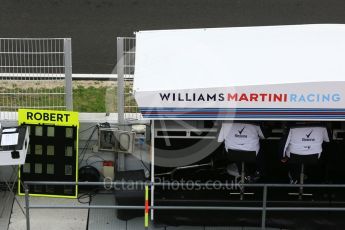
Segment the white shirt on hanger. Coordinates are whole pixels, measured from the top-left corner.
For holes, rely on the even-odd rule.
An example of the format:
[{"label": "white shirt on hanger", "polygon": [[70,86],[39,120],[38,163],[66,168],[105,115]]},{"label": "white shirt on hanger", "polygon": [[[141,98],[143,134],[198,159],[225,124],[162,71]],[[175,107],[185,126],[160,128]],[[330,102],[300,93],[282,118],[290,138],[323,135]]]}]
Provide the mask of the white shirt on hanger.
[{"label": "white shirt on hanger", "polygon": [[290,157],[290,153],[301,155],[306,155],[319,154],[319,158],[322,151],[322,144],[325,140],[325,142],[330,142],[327,130],[325,127],[298,127],[296,128],[291,128],[284,148],[284,156]]},{"label": "white shirt on hanger", "polygon": [[260,127],[256,125],[252,124],[238,123],[223,123],[218,137],[218,142],[222,142],[225,141],[225,146],[226,150],[231,149],[231,150],[250,151],[254,151],[258,153],[260,148],[259,139],[264,139],[264,136]]}]

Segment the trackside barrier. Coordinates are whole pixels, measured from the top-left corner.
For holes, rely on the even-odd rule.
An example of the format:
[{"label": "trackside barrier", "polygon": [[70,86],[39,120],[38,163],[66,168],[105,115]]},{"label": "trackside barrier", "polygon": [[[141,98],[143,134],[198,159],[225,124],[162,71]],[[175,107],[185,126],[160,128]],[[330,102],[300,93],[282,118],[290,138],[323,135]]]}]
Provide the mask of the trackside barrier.
[{"label": "trackside barrier", "polygon": [[0,38],[0,83],[1,87],[0,92],[0,119],[16,119],[16,114],[10,112],[15,112],[20,108],[29,108],[73,111],[72,76],[72,46],[71,38]]},{"label": "trackside barrier", "polygon": [[[242,184],[237,186],[248,187],[261,187],[263,190],[262,207],[232,207],[210,206],[147,206],[147,203],[140,206],[107,205],[91,205],[81,206],[59,205],[30,205],[29,185],[61,185],[96,186],[113,186],[111,187],[119,186],[134,185],[155,187],[164,186],[171,186],[172,183],[165,182],[164,183],[158,182],[153,183],[151,182],[125,182],[121,181],[109,182],[63,182],[41,181],[24,181],[25,194],[25,198],[26,220],[27,230],[30,230],[30,209],[111,209],[134,210],[188,210],[232,211],[236,210],[239,211],[261,211],[261,229],[266,229],[266,215],[267,211],[345,211],[345,207],[291,207],[267,207],[267,198],[268,188],[291,188],[295,187],[297,188],[301,187],[318,188],[345,188],[345,184],[270,184]],[[173,183],[173,186],[188,186],[188,183]],[[210,183],[199,183],[198,186],[205,187],[211,187]],[[217,183],[216,187],[226,187],[228,184]]]}]

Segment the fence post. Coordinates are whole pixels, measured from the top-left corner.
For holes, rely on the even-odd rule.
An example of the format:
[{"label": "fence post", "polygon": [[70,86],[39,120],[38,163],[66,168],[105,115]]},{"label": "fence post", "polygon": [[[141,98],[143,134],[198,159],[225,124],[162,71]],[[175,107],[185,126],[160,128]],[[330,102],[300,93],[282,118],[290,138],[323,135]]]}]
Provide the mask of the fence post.
[{"label": "fence post", "polygon": [[[120,129],[123,129],[124,121],[124,92],[125,94],[124,86],[125,88],[124,79],[124,38],[118,36],[117,41],[117,67],[116,65],[117,73],[117,104],[118,122],[120,126]],[[125,170],[125,160],[124,153],[117,153],[118,155],[118,169],[121,171]]]},{"label": "fence post", "polygon": [[26,222],[27,230],[30,230],[30,220],[29,205],[30,205],[29,202],[29,190],[27,186],[28,185],[24,185],[25,191],[25,203],[26,213],[25,211],[26,217]]},{"label": "fence post", "polygon": [[265,184],[263,188],[263,199],[262,214],[261,229],[265,230],[264,229],[266,228],[266,213],[267,209],[266,211],[267,203],[267,185]]},{"label": "fence post", "polygon": [[118,36],[117,41],[117,104],[118,116],[118,120],[119,124],[123,125],[124,123],[124,74],[124,38]]},{"label": "fence post", "polygon": [[65,39],[64,40],[64,57],[65,77],[65,98],[66,110],[71,111],[73,111],[73,100],[72,81],[72,59],[71,42],[71,38],[67,38]]}]

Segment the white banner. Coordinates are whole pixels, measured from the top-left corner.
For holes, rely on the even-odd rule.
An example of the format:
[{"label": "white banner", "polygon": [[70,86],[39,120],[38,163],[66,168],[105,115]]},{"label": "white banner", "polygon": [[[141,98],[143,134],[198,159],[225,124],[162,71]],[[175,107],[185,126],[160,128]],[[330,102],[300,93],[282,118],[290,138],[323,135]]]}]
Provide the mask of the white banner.
[{"label": "white banner", "polygon": [[155,119],[218,119],[222,120],[245,119],[301,119],[305,120],[314,119],[326,120],[331,119],[341,119],[345,118],[345,82],[320,82],[318,83],[306,83],[286,84],[259,86],[230,87],[199,89],[173,90],[151,91],[140,91],[135,93],[135,97],[140,108],[144,118]]}]

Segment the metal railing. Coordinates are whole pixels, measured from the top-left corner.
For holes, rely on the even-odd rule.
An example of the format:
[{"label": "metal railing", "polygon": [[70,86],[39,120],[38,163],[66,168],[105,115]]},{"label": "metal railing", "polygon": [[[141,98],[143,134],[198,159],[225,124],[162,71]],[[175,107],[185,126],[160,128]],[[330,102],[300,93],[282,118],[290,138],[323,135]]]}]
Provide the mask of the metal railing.
[{"label": "metal railing", "polygon": [[[290,207],[292,206],[270,207],[267,206],[268,188],[301,188],[299,187],[308,188],[345,188],[345,184],[239,184],[240,187],[251,187],[262,188],[262,206],[246,206],[248,207],[240,206],[235,207],[213,206],[156,206],[154,205],[149,207],[150,210],[192,210],[227,211],[261,211],[261,229],[266,229],[267,211],[328,211],[336,212],[337,211],[345,211],[345,203],[343,207]],[[105,185],[114,187],[116,186],[133,185],[157,187],[162,186],[168,186],[172,184],[168,182],[160,183],[162,182],[125,182],[121,181],[109,182],[60,182],[38,181],[28,181],[23,183],[25,194],[25,202],[26,218],[27,230],[30,230],[30,209],[106,209],[139,210],[145,210],[145,205],[139,206],[113,205],[92,205],[80,206],[58,205],[30,205],[29,185],[58,185],[62,186],[67,185],[92,186],[103,186]],[[188,183],[174,183],[173,186],[188,186]],[[205,187],[209,187],[210,183],[199,183],[198,186]],[[217,183],[216,187],[226,187],[228,184]]]},{"label": "metal railing", "polygon": [[[0,38],[0,111],[9,112],[15,112],[19,108],[34,108],[68,110],[73,110],[72,87],[72,65],[71,38]],[[2,118],[0,112],[0,120]]]},{"label": "metal railing", "polygon": [[117,94],[118,118],[120,124],[124,124],[129,120],[137,120],[142,118],[140,113],[136,102],[133,95],[133,77],[135,66],[135,55],[136,39],[133,37],[118,37],[117,40],[117,78],[117,82],[118,90]]}]

